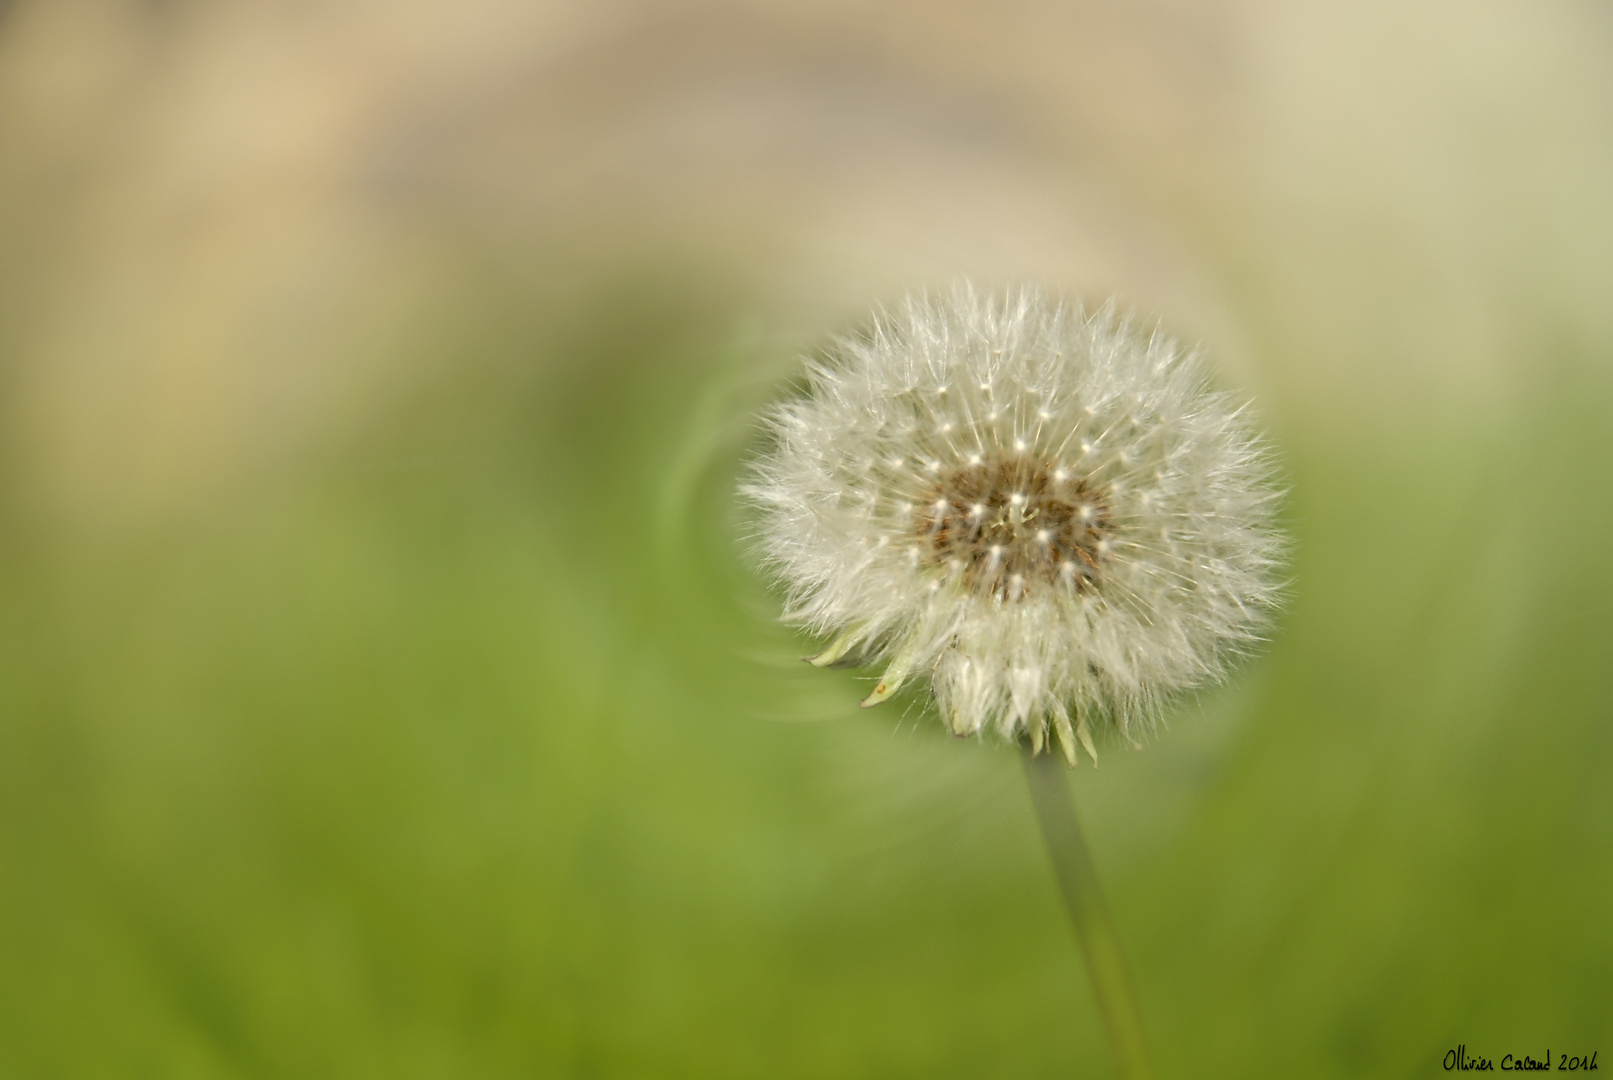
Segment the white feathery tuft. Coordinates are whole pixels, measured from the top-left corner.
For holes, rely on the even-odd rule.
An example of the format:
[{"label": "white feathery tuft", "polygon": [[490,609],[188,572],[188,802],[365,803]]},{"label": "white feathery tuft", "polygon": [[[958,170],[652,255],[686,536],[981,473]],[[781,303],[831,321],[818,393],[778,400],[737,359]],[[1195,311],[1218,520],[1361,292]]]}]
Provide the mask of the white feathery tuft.
[{"label": "white feathery tuft", "polygon": [[1168,695],[1224,677],[1230,662],[1259,640],[1277,603],[1284,542],[1273,521],[1277,498],[1270,456],[1237,401],[1207,387],[1201,358],[1157,331],[1140,333],[1109,307],[1090,315],[1025,289],[986,299],[964,284],[941,298],[910,298],[898,315],[878,317],[866,336],[845,339],[807,369],[806,392],[769,414],[770,442],[742,491],[760,509],[764,558],[787,590],[784,619],[836,640],[814,661],[823,665],[849,655],[887,665],[866,706],[886,700],[908,679],[927,674],[942,715],[960,736],[991,730],[1040,748],[1053,736],[1073,765],[1078,745],[1094,756],[1091,731],[1108,727],[1134,743],[1149,731]]}]

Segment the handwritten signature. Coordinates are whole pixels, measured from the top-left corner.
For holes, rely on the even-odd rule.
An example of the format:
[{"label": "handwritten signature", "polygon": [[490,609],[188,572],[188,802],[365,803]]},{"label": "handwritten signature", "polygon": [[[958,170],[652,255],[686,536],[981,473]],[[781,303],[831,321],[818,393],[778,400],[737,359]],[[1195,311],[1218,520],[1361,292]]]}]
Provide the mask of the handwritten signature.
[{"label": "handwritten signature", "polygon": [[[1468,1056],[1465,1044],[1461,1044],[1444,1055],[1443,1066],[1446,1071],[1494,1071],[1497,1067],[1493,1059],[1478,1055]],[[1499,1069],[1503,1071],[1541,1071],[1554,1069],[1552,1054],[1548,1048],[1541,1060],[1526,1054],[1522,1055],[1506,1054],[1501,1058]],[[1578,1056],[1561,1055],[1557,1059],[1556,1070],[1561,1071],[1598,1071],[1597,1051],[1588,1055]]]}]

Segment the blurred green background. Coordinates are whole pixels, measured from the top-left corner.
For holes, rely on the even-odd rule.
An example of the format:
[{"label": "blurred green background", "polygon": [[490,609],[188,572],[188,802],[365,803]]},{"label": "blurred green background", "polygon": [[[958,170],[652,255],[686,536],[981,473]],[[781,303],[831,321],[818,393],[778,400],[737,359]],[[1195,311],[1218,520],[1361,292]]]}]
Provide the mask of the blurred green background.
[{"label": "blurred green background", "polygon": [[1268,652],[1227,686],[1181,704],[1158,742],[1071,778],[1141,993],[1161,1076],[1431,1076],[1459,1042],[1473,1055],[1613,1052],[1613,20],[1595,3],[1127,4],[371,4],[217,7],[174,0],[16,0],[0,7],[0,1075],[7,1077],[1025,1077],[1109,1074],[1107,1051],[1010,748],[945,738],[919,698],[860,714],[861,673],[810,671],[746,554],[734,488],[763,407],[808,352],[913,286],[1026,280],[1099,301],[1113,294],[1216,354],[1228,384],[1256,397],[1284,461],[1295,553],[1291,601]]}]

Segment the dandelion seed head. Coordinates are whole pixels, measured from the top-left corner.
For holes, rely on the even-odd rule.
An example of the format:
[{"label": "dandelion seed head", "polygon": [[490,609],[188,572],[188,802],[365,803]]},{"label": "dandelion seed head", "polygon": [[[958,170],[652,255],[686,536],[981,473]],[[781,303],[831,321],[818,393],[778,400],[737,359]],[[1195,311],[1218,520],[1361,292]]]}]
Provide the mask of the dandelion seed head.
[{"label": "dandelion seed head", "polygon": [[1201,360],[1158,332],[1139,332],[1111,310],[1088,314],[1026,291],[985,298],[962,286],[941,298],[916,298],[809,366],[805,392],[770,414],[770,445],[755,464],[744,492],[760,510],[764,558],[787,592],[784,618],[815,633],[837,636],[834,648],[886,663],[885,675],[865,705],[885,700],[909,677],[927,676],[942,715],[959,735],[993,731],[1040,746],[1055,737],[1069,759],[1104,727],[1136,742],[1172,694],[1223,677],[1231,661],[1257,643],[1276,605],[1283,540],[1272,522],[1276,497],[1269,456],[1238,402],[1207,387]]}]

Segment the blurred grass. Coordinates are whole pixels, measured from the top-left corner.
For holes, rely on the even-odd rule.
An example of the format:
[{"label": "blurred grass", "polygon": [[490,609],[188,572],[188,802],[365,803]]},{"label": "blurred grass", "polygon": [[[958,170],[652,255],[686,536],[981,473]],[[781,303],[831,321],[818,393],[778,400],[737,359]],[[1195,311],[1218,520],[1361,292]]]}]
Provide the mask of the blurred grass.
[{"label": "blurred grass", "polygon": [[[608,283],[565,315],[524,309],[513,286],[457,313],[445,334],[456,355],[401,403],[325,447],[176,516],[89,526],[52,517],[9,483],[0,533],[0,1073],[9,1076],[1051,1077],[1087,1072],[1106,1052],[1009,750],[945,739],[917,707],[859,714],[854,674],[809,671],[743,556],[732,486],[753,430],[749,418],[790,367],[740,291],[670,264]],[[1613,1050],[1613,794],[1613,586],[1606,342],[1541,355],[1509,429],[1395,428],[1369,446],[1345,445],[1280,414],[1297,550],[1292,608],[1269,653],[1230,686],[1185,704],[1166,736],[1142,754],[1112,750],[1073,780],[1138,975],[1163,1075],[1427,1076],[1458,1041],[1487,1053]]]}]

